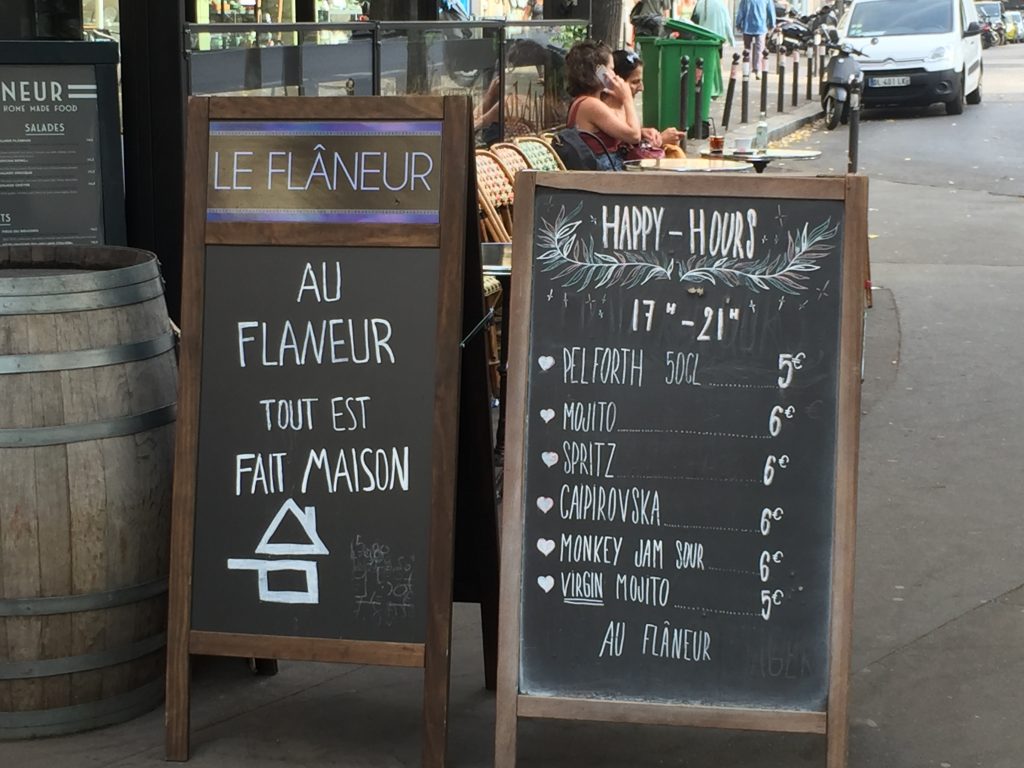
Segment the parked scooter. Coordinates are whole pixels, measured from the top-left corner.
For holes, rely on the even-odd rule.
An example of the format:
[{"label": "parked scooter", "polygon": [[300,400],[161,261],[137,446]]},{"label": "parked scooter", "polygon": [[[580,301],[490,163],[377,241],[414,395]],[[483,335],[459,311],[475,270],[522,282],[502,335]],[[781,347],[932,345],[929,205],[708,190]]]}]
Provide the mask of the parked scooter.
[{"label": "parked scooter", "polygon": [[845,125],[849,121],[850,101],[850,83],[854,80],[862,82],[863,78],[861,66],[854,56],[865,56],[863,52],[854,48],[847,43],[840,44],[838,34],[835,30],[831,30],[825,45],[832,53],[826,64],[820,84],[820,97],[825,116],[825,125],[828,130],[833,130],[841,123]]},{"label": "parked scooter", "polygon": [[983,48],[1002,45],[1006,42],[1006,36],[1005,25],[1002,21],[981,13],[980,20],[982,28],[981,39]]},{"label": "parked scooter", "polygon": [[813,43],[815,32],[820,31],[822,38],[826,40],[827,30],[835,27],[838,23],[838,18],[831,5],[826,4],[813,14],[799,17],[793,10],[787,15],[779,18],[776,26],[766,37],[766,48],[771,53],[777,53],[781,41],[782,46],[791,50],[803,50]]}]

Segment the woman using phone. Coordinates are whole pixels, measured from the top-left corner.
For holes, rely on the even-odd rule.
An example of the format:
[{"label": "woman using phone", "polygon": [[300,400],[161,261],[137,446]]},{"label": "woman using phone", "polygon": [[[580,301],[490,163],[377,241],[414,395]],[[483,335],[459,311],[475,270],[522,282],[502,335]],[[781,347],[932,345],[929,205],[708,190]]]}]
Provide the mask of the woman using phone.
[{"label": "woman using phone", "polygon": [[573,45],[566,57],[565,64],[568,91],[573,98],[567,117],[567,125],[590,134],[581,136],[597,158],[599,166],[605,170],[619,170],[623,168],[620,148],[623,144],[632,145],[641,141],[641,127],[629,85],[615,73],[611,49],[606,44],[587,39]]},{"label": "woman using phone", "polygon": [[[614,72],[627,83],[633,98],[643,90],[643,61],[635,51],[621,49],[613,52]],[[677,128],[669,127],[662,131],[652,127],[642,127],[641,132],[643,141],[654,147],[662,147],[666,145],[678,145],[681,135]]]}]

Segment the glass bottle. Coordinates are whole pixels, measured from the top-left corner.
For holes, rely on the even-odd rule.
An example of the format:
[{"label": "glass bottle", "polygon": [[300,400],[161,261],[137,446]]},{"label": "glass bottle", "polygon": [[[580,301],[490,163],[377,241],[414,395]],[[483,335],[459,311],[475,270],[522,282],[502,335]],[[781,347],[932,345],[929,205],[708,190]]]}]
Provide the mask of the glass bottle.
[{"label": "glass bottle", "polygon": [[767,149],[768,145],[768,126],[766,112],[761,112],[759,121],[756,127],[754,142],[754,148],[760,150]]}]

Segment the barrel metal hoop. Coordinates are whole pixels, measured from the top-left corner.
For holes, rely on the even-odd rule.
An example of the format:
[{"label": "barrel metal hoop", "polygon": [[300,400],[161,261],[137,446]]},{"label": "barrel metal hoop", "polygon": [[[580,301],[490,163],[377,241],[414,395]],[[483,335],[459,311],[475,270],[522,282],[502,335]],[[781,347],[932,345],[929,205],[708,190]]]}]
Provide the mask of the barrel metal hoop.
[{"label": "barrel metal hoop", "polygon": [[88,292],[31,296],[0,296],[0,315],[44,314],[112,308],[138,303],[158,297],[163,294],[163,285],[161,279],[155,278],[148,281],[114,288]]},{"label": "barrel metal hoop", "polygon": [[174,403],[139,414],[99,421],[60,426],[0,429],[0,448],[15,448],[38,447],[104,439],[134,434],[166,425],[174,421],[176,417],[176,404]]},{"label": "barrel metal hoop", "polygon": [[53,615],[106,609],[138,602],[166,593],[168,589],[167,577],[132,586],[106,591],[62,596],[0,599],[0,617]]},{"label": "barrel metal hoop", "polygon": [[[143,282],[159,277],[159,269],[157,259],[153,258],[142,263],[120,268],[94,270],[62,274],[0,278],[0,296],[21,296],[87,292],[111,289]],[[45,263],[28,266],[45,267]]]},{"label": "barrel metal hoop", "polygon": [[139,342],[103,348],[49,353],[9,355],[0,355],[0,374],[52,372],[57,371],[100,367],[149,359],[173,349],[176,344],[174,333],[168,333],[155,338]]},{"label": "barrel metal hoop", "polygon": [[50,659],[36,659],[24,661],[0,662],[0,680],[14,680],[57,676],[110,667],[137,659],[157,651],[166,646],[166,633],[160,633],[131,644],[93,653]]},{"label": "barrel metal hoop", "polygon": [[159,704],[164,694],[164,680],[160,678],[146,685],[119,695],[92,702],[59,708],[13,712],[0,712],[0,740],[35,738],[76,732],[100,727],[129,720],[151,710]]}]

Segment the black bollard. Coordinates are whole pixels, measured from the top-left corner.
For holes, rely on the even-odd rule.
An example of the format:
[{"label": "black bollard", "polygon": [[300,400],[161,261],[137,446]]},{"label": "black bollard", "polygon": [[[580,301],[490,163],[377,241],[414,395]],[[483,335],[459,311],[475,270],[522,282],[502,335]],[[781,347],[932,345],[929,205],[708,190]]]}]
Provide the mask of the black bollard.
[{"label": "black bollard", "polygon": [[704,58],[697,58],[694,74],[694,91],[695,113],[694,123],[689,132],[690,137],[700,140],[705,138],[704,131],[703,96],[703,91],[704,85],[703,78]]},{"label": "black bollard", "polygon": [[800,57],[798,50],[794,49],[792,55],[792,87],[791,104],[794,108],[798,106],[800,80],[799,79]]},{"label": "black bollard", "polygon": [[859,156],[859,119],[862,82],[860,78],[852,77],[849,84],[849,126],[848,173],[857,173]]},{"label": "black bollard", "polygon": [[762,63],[763,63],[760,94],[760,113],[767,113],[768,95],[768,62],[769,54],[766,49],[763,54]]},{"label": "black bollard", "polygon": [[783,113],[785,106],[785,90],[786,70],[785,57],[784,55],[779,58],[778,67],[778,81],[777,104],[777,112]]},{"label": "black bollard", "polygon": [[750,54],[749,50],[744,50],[742,56],[742,76],[741,99],[741,123],[745,124],[749,122],[749,84],[751,71]]},{"label": "black bollard", "polygon": [[686,148],[686,143],[688,115],[687,100],[689,88],[689,56],[682,56],[680,63],[680,92],[679,113],[680,117],[678,127],[679,132],[681,149],[685,152]]},{"label": "black bollard", "polygon": [[806,93],[805,97],[808,102],[813,99],[813,83],[814,73],[813,71],[815,58],[812,47],[808,46],[806,49]]},{"label": "black bollard", "polygon": [[739,54],[733,54],[733,58],[732,62],[723,111],[722,124],[722,130],[725,131],[728,127],[730,121],[732,102],[734,97],[737,77],[738,79],[740,58]]}]

